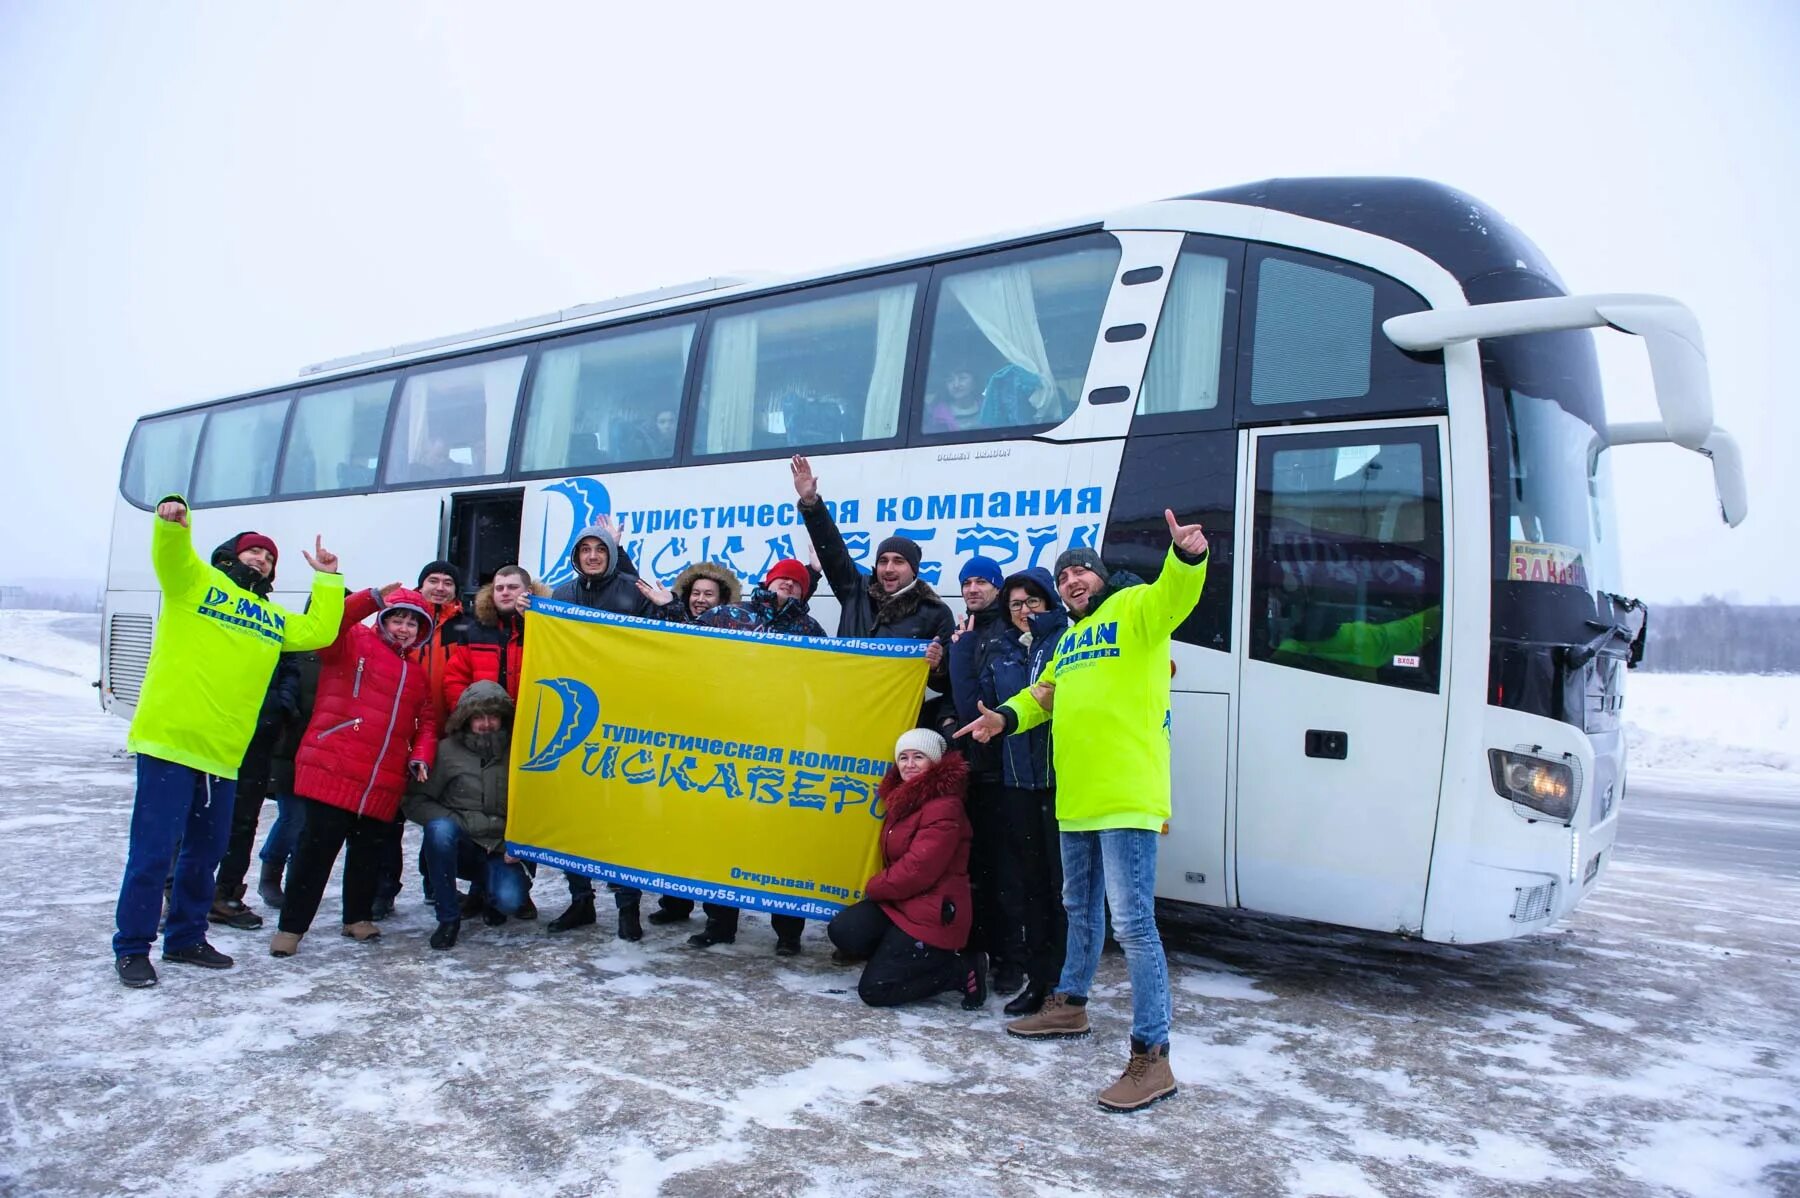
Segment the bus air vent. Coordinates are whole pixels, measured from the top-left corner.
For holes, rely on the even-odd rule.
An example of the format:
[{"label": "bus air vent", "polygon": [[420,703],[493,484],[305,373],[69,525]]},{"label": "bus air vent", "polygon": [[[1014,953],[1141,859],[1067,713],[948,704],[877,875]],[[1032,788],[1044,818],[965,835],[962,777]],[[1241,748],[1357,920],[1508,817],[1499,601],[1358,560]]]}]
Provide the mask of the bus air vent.
[{"label": "bus air vent", "polygon": [[136,613],[114,613],[111,618],[108,641],[107,684],[114,698],[135,705],[138,701],[150,656],[153,627],[152,616]]},{"label": "bus air vent", "polygon": [[1534,922],[1548,918],[1551,912],[1556,886],[1556,882],[1548,882],[1538,886],[1515,888],[1515,906],[1511,917],[1514,922]]}]

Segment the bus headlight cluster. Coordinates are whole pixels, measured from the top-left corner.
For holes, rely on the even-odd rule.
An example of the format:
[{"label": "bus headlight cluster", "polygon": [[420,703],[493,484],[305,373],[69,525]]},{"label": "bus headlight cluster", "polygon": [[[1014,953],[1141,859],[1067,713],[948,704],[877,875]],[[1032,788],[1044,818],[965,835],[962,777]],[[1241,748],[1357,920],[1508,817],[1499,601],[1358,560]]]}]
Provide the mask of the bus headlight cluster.
[{"label": "bus headlight cluster", "polygon": [[1554,819],[1566,822],[1571,819],[1576,805],[1577,791],[1574,769],[1569,762],[1551,760],[1527,754],[1497,749],[1489,749],[1490,771],[1495,792],[1502,797]]}]

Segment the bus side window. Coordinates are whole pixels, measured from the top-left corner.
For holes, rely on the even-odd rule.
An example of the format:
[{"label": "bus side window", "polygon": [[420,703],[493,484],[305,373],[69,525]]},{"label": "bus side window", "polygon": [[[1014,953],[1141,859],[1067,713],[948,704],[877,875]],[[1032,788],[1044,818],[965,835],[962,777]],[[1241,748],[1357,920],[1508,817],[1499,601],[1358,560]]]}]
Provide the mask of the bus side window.
[{"label": "bus side window", "polygon": [[624,463],[666,461],[672,457],[690,349],[697,325],[690,320],[677,325],[636,329],[619,334],[547,347],[539,358],[528,399],[519,467],[521,471],[586,470]]},{"label": "bus side window", "polygon": [[151,508],[165,495],[188,492],[195,453],[205,414],[199,411],[180,415],[141,421],[135,428],[127,451],[122,479],[122,493],[138,507]]},{"label": "bus side window", "polygon": [[284,496],[370,489],[374,486],[381,442],[394,382],[391,376],[305,393],[296,400],[276,492]]},{"label": "bus side window", "polygon": [[1079,402],[1102,314],[1120,255],[1117,241],[1107,233],[1068,242],[994,254],[936,268],[930,307],[930,341],[918,430],[931,437],[1048,427],[1060,423]]},{"label": "bus side window", "polygon": [[1215,240],[1190,237],[1178,257],[1160,315],[1133,422],[1133,433],[1176,427],[1176,421],[1154,419],[1184,413],[1219,413],[1215,425],[1229,423],[1229,412],[1220,413],[1222,397],[1229,398],[1234,365],[1242,244],[1227,246]]},{"label": "bus side window", "polygon": [[1427,306],[1415,293],[1390,278],[1343,262],[1296,251],[1253,248],[1247,265],[1245,307],[1239,346],[1238,419],[1249,424],[1301,417],[1360,416],[1445,411],[1446,386],[1441,354],[1411,355],[1392,345],[1379,326],[1390,316],[1422,310]]},{"label": "bus side window", "polygon": [[811,292],[717,309],[710,323],[693,437],[694,453],[706,455],[764,452],[783,455],[794,450],[891,439],[896,435],[919,283],[911,280],[893,286],[856,284],[821,297]]},{"label": "bus side window", "polygon": [[1438,689],[1444,579],[1441,490],[1436,429],[1416,427],[1329,433],[1266,436],[1258,439],[1249,657],[1299,669],[1435,693]]},{"label": "bus side window", "polygon": [[262,499],[269,495],[289,403],[287,396],[275,399],[215,408],[208,413],[190,499],[196,504],[234,502]]},{"label": "bus side window", "polygon": [[394,484],[492,476],[505,472],[512,419],[526,358],[521,354],[410,376],[402,393],[387,451],[384,482]]}]

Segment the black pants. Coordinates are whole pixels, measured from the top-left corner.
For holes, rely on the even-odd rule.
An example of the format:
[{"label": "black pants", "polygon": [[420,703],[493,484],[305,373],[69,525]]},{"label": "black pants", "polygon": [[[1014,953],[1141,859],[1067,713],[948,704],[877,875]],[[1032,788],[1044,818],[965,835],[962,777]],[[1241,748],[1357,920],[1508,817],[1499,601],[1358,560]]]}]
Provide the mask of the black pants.
[{"label": "black pants", "polygon": [[267,779],[246,780],[239,781],[235,798],[226,852],[220,863],[216,877],[216,893],[226,897],[236,897],[239,889],[243,887],[254,845],[262,805],[268,793]]},{"label": "black pants", "polygon": [[868,958],[858,986],[858,994],[867,1005],[878,1007],[893,1006],[933,996],[947,990],[961,990],[965,972],[962,954],[920,943],[894,924],[878,903],[864,899],[839,912],[828,925],[827,934],[836,948],[850,955]]},{"label": "black pants", "polygon": [[[740,912],[738,908],[708,902],[703,904],[708,925],[719,929],[727,935],[735,936],[738,927]],[[771,914],[770,921],[779,942],[799,941],[806,923],[803,917],[780,914]],[[688,900],[668,900],[664,902]]]},{"label": "black pants", "polygon": [[403,851],[404,817],[397,815],[395,819],[383,827],[379,848],[378,875],[376,894],[387,899],[390,903],[402,888],[404,868]]},{"label": "black pants", "polygon": [[1004,849],[1000,890],[1011,896],[1021,921],[1019,938],[1024,956],[1012,959],[1023,966],[1032,982],[1054,987],[1061,975],[1067,941],[1067,914],[1063,905],[1060,836],[1055,816],[1054,791],[1004,787],[1000,802],[1004,820]]},{"label": "black pants", "polygon": [[389,821],[374,819],[302,796],[305,813],[303,828],[290,864],[287,885],[279,925],[281,931],[303,936],[310,929],[340,850],[349,845],[343,875],[343,924],[370,921],[377,885],[386,829],[392,826]]},{"label": "black pants", "polygon": [[966,807],[973,831],[969,862],[972,919],[970,945],[984,949],[996,965],[1003,963],[1025,968],[1026,961],[1024,897],[1017,884],[1019,872],[1010,858],[1009,811],[1004,799],[1005,789],[996,779],[971,779]]}]

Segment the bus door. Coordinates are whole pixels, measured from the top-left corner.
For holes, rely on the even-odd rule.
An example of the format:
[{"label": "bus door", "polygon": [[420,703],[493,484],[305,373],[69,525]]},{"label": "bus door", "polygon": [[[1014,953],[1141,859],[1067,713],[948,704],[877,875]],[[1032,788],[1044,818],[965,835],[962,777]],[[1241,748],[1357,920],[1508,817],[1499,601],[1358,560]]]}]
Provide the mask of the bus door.
[{"label": "bus door", "polygon": [[1446,578],[1443,421],[1370,422],[1249,431],[1244,501],[1251,551],[1242,574],[1239,759],[1234,848],[1238,901],[1246,907],[1370,929],[1407,932],[1420,930],[1437,813],[1446,721],[1444,654]]},{"label": "bus door", "polygon": [[519,562],[523,489],[504,489],[454,494],[447,500],[441,541],[445,559],[456,565],[461,572],[466,600],[491,578],[498,567]]}]

